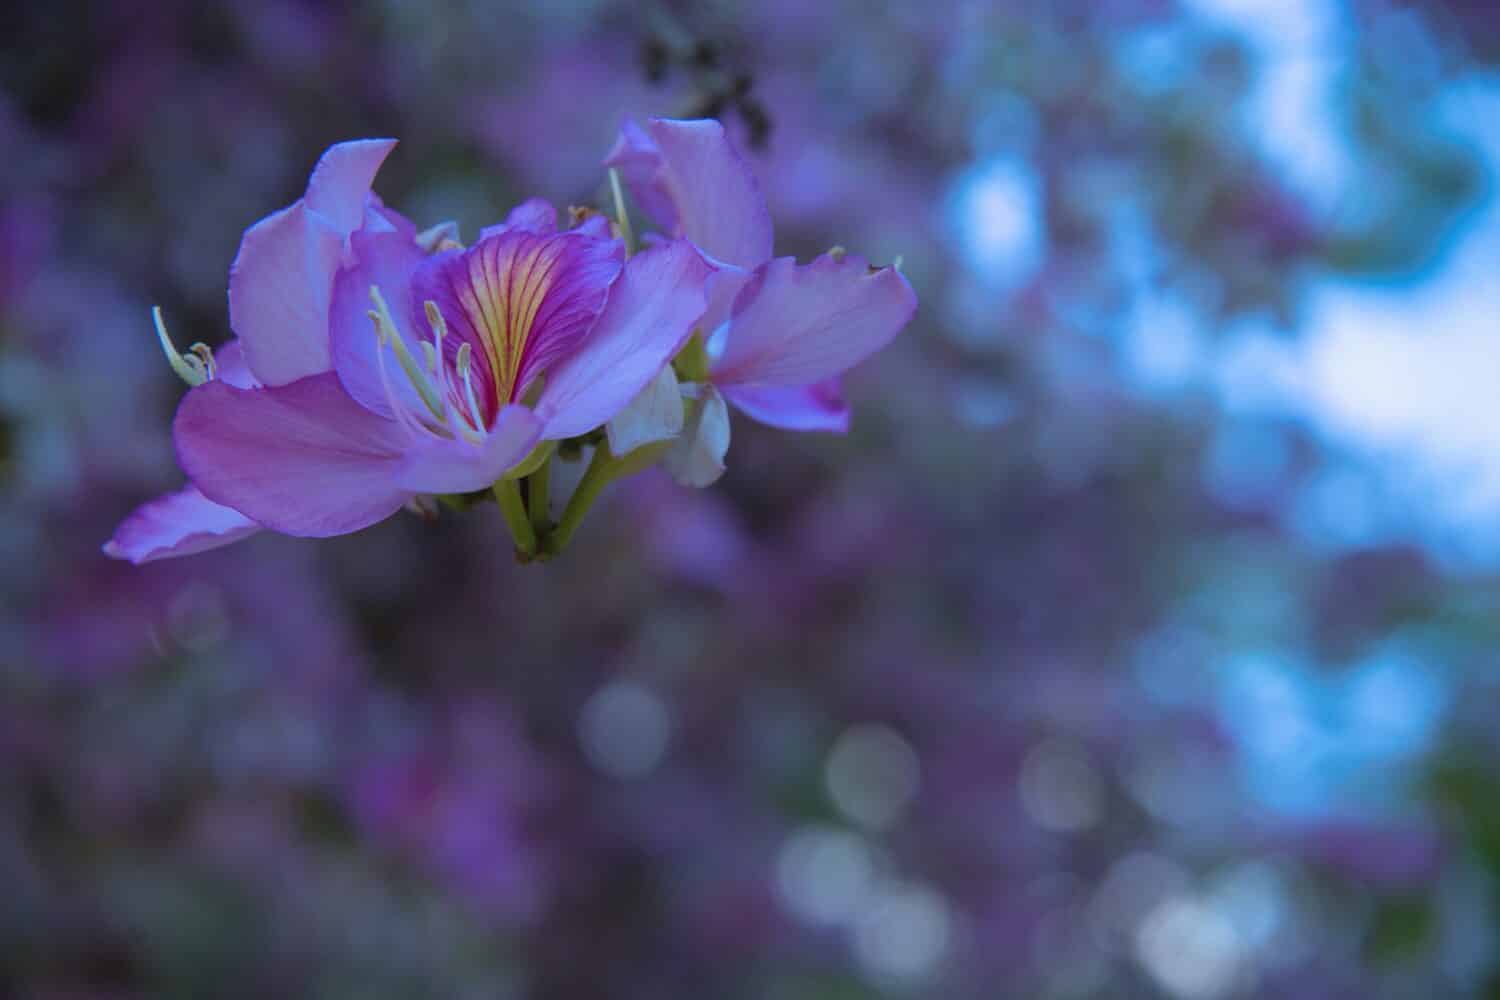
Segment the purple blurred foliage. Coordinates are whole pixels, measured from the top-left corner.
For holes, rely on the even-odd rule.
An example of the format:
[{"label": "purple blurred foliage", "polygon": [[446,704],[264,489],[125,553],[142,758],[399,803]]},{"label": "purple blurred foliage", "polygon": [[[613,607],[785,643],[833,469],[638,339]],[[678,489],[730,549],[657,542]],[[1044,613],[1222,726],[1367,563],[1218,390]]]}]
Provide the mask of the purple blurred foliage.
[{"label": "purple blurred foliage", "polygon": [[[1188,318],[1189,336],[1149,371],[1170,375],[1261,321],[1295,342],[1316,281],[1423,273],[1482,199],[1483,166],[1433,109],[1486,58],[1483,4],[1341,4],[1333,60],[1343,73],[1333,128],[1350,147],[1359,211],[1317,202],[1253,116],[1269,64],[1205,2],[648,5],[156,3],[123,7],[59,0],[0,14],[0,885],[0,994],[23,996],[995,997],[1480,996],[1493,987],[1500,859],[1493,663],[1500,593],[1493,567],[1455,570],[1410,536],[1343,546],[1297,525],[1319,477],[1361,468],[1302,416],[1246,416],[1223,403],[1211,378],[1145,381],[1131,364],[1163,301]],[[318,546],[279,537],[136,569],[105,559],[97,547],[136,502],[179,485],[167,425],[180,391],[156,349],[147,310],[160,302],[180,344],[226,338],[225,274],[243,229],[296,196],[317,153],[336,140],[389,133],[403,140],[376,186],[423,225],[458,217],[469,239],[525,196],[605,206],[599,162],[623,116],[716,112],[748,148],[777,221],[778,251],[808,258],[835,245],[903,266],[923,302],[913,329],[850,379],[851,435],[786,435],[740,420],[720,486],[690,492],[649,471],[613,489],[563,560],[516,566],[494,508],[403,518]],[[1393,73],[1392,39],[1437,55]]]}]

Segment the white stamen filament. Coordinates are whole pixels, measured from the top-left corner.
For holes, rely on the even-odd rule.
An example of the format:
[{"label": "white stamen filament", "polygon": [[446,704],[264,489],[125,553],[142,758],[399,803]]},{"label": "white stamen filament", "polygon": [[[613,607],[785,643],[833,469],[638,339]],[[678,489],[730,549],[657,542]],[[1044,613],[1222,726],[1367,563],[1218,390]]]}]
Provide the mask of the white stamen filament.
[{"label": "white stamen filament", "polygon": [[[424,429],[396,396],[390,380],[385,360],[385,352],[377,347],[377,366],[383,391],[392,414],[413,439],[420,437]],[[385,338],[380,321],[374,310],[367,312],[374,323],[377,340],[384,345]]]},{"label": "white stamen filament", "polygon": [[160,344],[172,370],[191,387],[199,386],[213,379],[217,371],[211,349],[202,343],[196,343],[190,347],[189,353],[185,355],[177,351],[165,327],[162,311],[159,306],[152,306],[152,315]]},{"label": "white stamen filament", "polygon": [[[446,401],[450,396],[450,389],[443,348],[443,342],[447,332],[446,322],[434,301],[427,299],[424,303],[424,312],[433,335],[429,360],[438,379],[438,387],[441,397]],[[430,346],[424,342],[424,349]]]},{"label": "white stamen filament", "polygon": [[471,374],[472,360],[472,345],[466,342],[460,346],[457,357],[457,367],[462,382],[466,400],[469,410],[468,415],[476,428],[481,427],[484,423],[473,386]]},{"label": "white stamen filament", "polygon": [[[472,444],[480,444],[487,438],[487,431],[470,376],[472,346],[466,342],[460,344],[456,360],[460,378],[455,379],[446,362],[443,345],[448,333],[446,322],[435,302],[429,300],[423,305],[432,334],[432,341],[420,341],[423,364],[419,364],[400,334],[379,288],[372,285],[370,293],[375,308],[368,310],[380,347],[377,352],[381,382],[389,405],[397,420],[412,434],[424,433],[461,438]],[[385,346],[390,347],[408,380],[436,422],[435,426],[398,399],[389,379],[385,362]],[[463,396],[461,402],[457,383],[461,379]]]},{"label": "white stamen filament", "polygon": [[446,322],[435,302],[427,299],[424,303],[424,311],[434,338],[431,345],[424,343],[424,347],[431,347],[441,397],[444,401],[445,421],[449,429],[472,443],[483,442],[486,433],[482,419],[476,417],[470,422],[460,407],[448,408],[447,402],[456,397],[456,387],[450,385],[448,367],[445,362],[443,342],[448,332]]},{"label": "white stamen filament", "polygon": [[446,407],[438,391],[413,357],[394,323],[386,303],[377,286],[371,285],[370,295],[377,308],[368,312],[376,326],[377,334],[382,344],[390,346],[409,381],[431,413],[438,421],[445,421]]},{"label": "white stamen filament", "polygon": [[611,167],[608,172],[609,181],[616,214],[616,223],[619,238],[624,242],[627,257],[634,253],[634,238],[617,169]]}]

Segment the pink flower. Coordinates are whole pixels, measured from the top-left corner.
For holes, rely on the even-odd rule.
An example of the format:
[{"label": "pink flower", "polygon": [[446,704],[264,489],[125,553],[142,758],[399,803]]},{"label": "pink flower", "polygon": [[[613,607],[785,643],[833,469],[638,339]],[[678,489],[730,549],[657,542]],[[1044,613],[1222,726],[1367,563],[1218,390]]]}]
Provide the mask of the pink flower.
[{"label": "pink flower", "polygon": [[722,459],[730,440],[725,400],[756,421],[789,430],[848,431],[849,409],[840,389],[839,376],[889,343],[914,316],[917,297],[896,268],[872,268],[859,256],[833,251],[801,266],[792,257],[772,258],[773,233],[769,213],[751,172],[717,121],[652,120],[643,128],[627,122],[606,164],[618,169],[640,206],[673,238],[689,239],[716,265],[708,286],[709,303],[702,321],[708,364],[700,384],[686,389],[700,401],[666,461],[679,480],[705,486],[723,471]]},{"label": "pink flower", "polygon": [[709,266],[688,241],[666,241],[628,259],[602,218],[559,232],[552,207],[536,201],[523,204],[466,250],[440,233],[419,233],[411,222],[385,206],[369,187],[395,140],[366,140],[335,145],[318,162],[303,198],[247,230],[230,274],[230,323],[237,337],[214,358],[204,347],[194,356],[178,356],[163,332],[163,343],[178,370],[195,384],[181,403],[173,427],[179,460],[192,484],[184,491],[150,502],[126,519],[104,550],[136,562],[206,550],[266,528],[292,535],[322,537],[356,531],[386,518],[420,494],[463,493],[487,488],[519,467],[541,443],[585,434],[610,420],[658,374],[687,340],[705,310]]}]

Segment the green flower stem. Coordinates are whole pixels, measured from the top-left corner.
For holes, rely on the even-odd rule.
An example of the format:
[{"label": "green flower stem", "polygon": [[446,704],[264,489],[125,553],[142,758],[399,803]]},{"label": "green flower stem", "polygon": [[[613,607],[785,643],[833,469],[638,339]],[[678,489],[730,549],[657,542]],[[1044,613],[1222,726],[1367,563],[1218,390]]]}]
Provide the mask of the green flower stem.
[{"label": "green flower stem", "polygon": [[573,493],[557,525],[545,540],[545,555],[556,555],[564,550],[587,513],[604,489],[615,477],[617,464],[610,452],[607,443],[601,441],[596,447],[589,466]]},{"label": "green flower stem", "polygon": [[549,504],[551,455],[527,478],[527,503],[534,532],[538,538],[544,538],[549,532],[551,525]]},{"label": "green flower stem", "polygon": [[517,481],[513,480],[498,480],[493,487],[493,494],[510,531],[517,551],[524,557],[535,556],[537,549],[537,538],[522,499]]}]

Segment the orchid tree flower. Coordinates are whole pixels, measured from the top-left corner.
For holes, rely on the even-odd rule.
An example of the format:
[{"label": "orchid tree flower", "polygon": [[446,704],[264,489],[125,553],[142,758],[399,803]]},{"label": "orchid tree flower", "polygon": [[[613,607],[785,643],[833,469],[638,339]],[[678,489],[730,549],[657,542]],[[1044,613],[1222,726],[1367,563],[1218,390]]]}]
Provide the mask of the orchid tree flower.
[{"label": "orchid tree flower", "polygon": [[[705,312],[711,266],[688,240],[663,241],[629,258],[606,219],[597,215],[568,230],[560,229],[552,206],[533,199],[465,249],[450,225],[421,232],[369,189],[394,140],[365,140],[334,145],[319,160],[302,199],[252,226],[245,234],[229,276],[230,323],[236,338],[216,355],[201,344],[180,355],[157,320],[160,339],[174,368],[192,386],[177,410],[172,435],[189,487],[144,505],[123,522],[104,551],[136,562],[203,551],[266,529],[297,536],[326,537],[361,530],[423,497],[493,491],[523,557],[549,552],[546,468],[554,442],[590,435],[617,415],[678,354]],[[528,512],[517,481],[525,475],[532,504]]]},{"label": "orchid tree flower", "polygon": [[[836,249],[803,266],[790,257],[772,258],[773,232],[769,213],[752,173],[717,120],[650,120],[642,127],[627,121],[605,163],[622,177],[639,206],[673,239],[688,239],[708,257],[716,270],[708,285],[709,304],[701,323],[703,339],[695,338],[672,368],[664,369],[611,430],[628,423],[628,444],[674,437],[664,462],[679,482],[704,487],[720,477],[730,437],[727,403],[758,422],[785,429],[846,432],[851,418],[838,381],[842,374],[889,343],[914,316],[917,297],[896,267],[871,268],[863,258]],[[674,419],[669,404],[680,375],[680,391],[691,399],[687,416]]]}]

